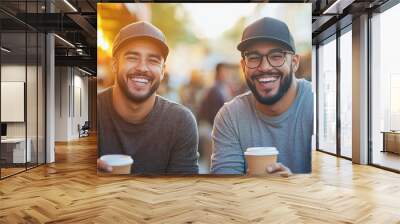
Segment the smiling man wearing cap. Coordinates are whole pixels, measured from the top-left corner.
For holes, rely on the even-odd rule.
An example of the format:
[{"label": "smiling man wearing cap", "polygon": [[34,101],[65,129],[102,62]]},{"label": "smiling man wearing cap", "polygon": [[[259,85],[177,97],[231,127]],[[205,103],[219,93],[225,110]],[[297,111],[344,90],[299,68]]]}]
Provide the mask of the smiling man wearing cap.
[{"label": "smiling man wearing cap", "polygon": [[[131,156],[134,161],[131,173],[136,174],[198,174],[198,135],[196,122],[192,113],[186,108],[179,104],[170,101],[155,94],[165,73],[165,62],[169,52],[164,34],[155,26],[146,22],[136,22],[123,27],[116,36],[113,43],[112,58],[112,64],[115,81],[113,86],[98,94],[98,146],[99,156],[110,154],[122,154]],[[100,171],[111,171],[112,167],[98,159],[97,164]]]},{"label": "smiling man wearing cap", "polygon": [[265,167],[266,173],[275,173],[287,176],[292,173],[306,173],[311,172],[311,139],[313,128],[313,96],[311,83],[303,79],[297,79],[295,75],[301,58],[297,55],[293,38],[286,24],[280,20],[264,17],[254,22],[245,28],[242,36],[242,40],[237,47],[242,56],[241,65],[246,81],[251,91],[237,97],[223,106],[216,116],[212,133],[213,141],[213,148],[211,172],[218,174],[245,174],[247,167],[244,156],[244,151],[251,147],[275,147],[279,150],[278,163]]}]

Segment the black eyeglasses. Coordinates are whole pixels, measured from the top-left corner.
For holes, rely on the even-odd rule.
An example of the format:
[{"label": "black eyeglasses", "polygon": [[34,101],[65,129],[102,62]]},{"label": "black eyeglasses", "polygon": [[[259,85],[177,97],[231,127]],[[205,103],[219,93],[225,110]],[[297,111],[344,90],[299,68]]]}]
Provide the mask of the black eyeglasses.
[{"label": "black eyeglasses", "polygon": [[246,67],[247,67],[251,69],[257,68],[261,64],[264,57],[265,56],[266,56],[268,63],[273,67],[280,67],[285,63],[286,59],[286,54],[294,54],[294,52],[281,50],[273,50],[264,55],[260,54],[257,52],[245,52],[242,54],[242,58],[243,56]]}]

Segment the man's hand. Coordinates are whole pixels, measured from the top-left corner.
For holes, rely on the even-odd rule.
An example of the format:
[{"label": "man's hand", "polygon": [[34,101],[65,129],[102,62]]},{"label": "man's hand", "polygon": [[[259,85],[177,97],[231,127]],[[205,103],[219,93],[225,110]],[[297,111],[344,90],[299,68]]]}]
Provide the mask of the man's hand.
[{"label": "man's hand", "polygon": [[102,172],[112,172],[112,166],[111,166],[106,162],[102,160],[98,159],[97,160],[97,169]]},{"label": "man's hand", "polygon": [[293,175],[290,169],[283,165],[284,164],[279,163],[275,163],[266,167],[268,168],[266,168],[267,173],[277,175],[284,177],[288,177],[292,175]]}]

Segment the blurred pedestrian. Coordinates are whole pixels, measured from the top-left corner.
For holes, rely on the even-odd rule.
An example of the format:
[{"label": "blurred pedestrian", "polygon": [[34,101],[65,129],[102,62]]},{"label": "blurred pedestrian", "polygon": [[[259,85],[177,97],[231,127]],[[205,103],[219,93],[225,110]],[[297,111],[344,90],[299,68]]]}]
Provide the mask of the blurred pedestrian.
[{"label": "blurred pedestrian", "polygon": [[230,65],[225,63],[219,63],[216,65],[215,78],[215,82],[211,88],[207,91],[201,103],[200,110],[200,116],[201,120],[205,120],[212,126],[216,115],[219,110],[224,104],[225,102],[229,101],[232,97],[232,92],[231,88],[229,84],[229,78],[231,74],[230,69]]}]

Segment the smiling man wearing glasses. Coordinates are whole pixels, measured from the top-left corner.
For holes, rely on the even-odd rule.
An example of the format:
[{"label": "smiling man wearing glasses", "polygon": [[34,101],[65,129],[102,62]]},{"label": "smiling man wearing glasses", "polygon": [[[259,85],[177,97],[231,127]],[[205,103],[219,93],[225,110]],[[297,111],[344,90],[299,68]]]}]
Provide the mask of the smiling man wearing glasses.
[{"label": "smiling man wearing glasses", "polygon": [[294,173],[306,173],[311,172],[311,139],[313,128],[313,96],[311,83],[303,79],[298,79],[294,76],[299,66],[300,58],[296,53],[294,41],[287,25],[281,20],[265,17],[254,22],[245,28],[242,36],[242,40],[237,47],[242,56],[241,65],[247,84],[252,91],[236,97],[231,101],[223,106],[216,116],[212,133],[213,141],[213,148],[211,172],[217,174],[245,174],[247,167],[244,156],[246,149],[252,147],[276,147],[279,152],[278,163],[265,167],[265,172],[279,174],[286,177]]},{"label": "smiling man wearing glasses", "polygon": [[[165,63],[169,50],[163,33],[155,26],[146,22],[136,22],[123,27],[117,35],[113,43],[112,58],[113,72],[115,76],[115,84],[98,95],[98,146],[99,156],[110,154],[122,154],[131,156],[135,162],[130,173],[137,174],[198,174],[198,135],[196,122],[192,113],[186,108],[179,104],[170,101],[155,94],[165,73]],[[111,172],[112,167],[104,161],[97,159],[98,170]]]}]

